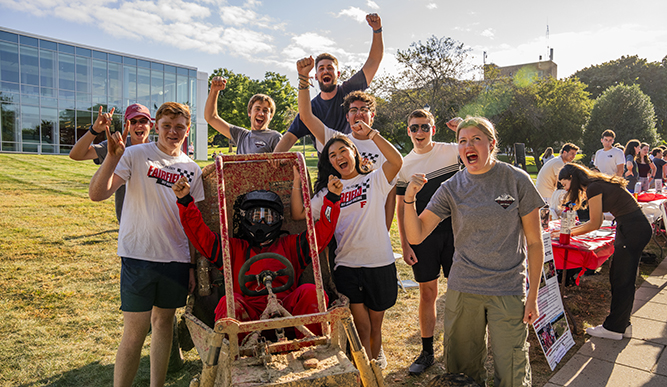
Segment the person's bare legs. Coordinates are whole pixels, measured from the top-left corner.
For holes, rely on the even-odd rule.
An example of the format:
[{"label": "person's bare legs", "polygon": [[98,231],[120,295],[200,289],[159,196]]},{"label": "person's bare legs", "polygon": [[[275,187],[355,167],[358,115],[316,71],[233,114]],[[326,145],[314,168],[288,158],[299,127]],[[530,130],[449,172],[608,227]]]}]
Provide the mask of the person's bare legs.
[{"label": "person's bare legs", "polygon": [[361,342],[369,358],[369,360],[375,358],[372,356],[371,345],[371,322],[368,310],[364,304],[358,303],[352,303],[350,307],[354,321],[355,326],[359,335]]},{"label": "person's bare legs", "polygon": [[436,279],[429,282],[419,283],[420,296],[419,307],[419,320],[421,337],[424,338],[433,337],[436,321],[436,301],[438,293],[438,280]]},{"label": "person's bare legs", "polygon": [[165,383],[170,353],[173,341],[173,321],[176,309],[165,309],[154,306],[152,312],[151,320],[152,328],[150,350],[150,383],[151,387],[162,387]]},{"label": "person's bare legs", "polygon": [[151,321],[151,311],[145,312],[123,312],[124,320],[124,327],[122,339],[117,352],[114,370],[114,387],[130,387],[133,381],[139,367],[141,352]]},{"label": "person's bare legs", "polygon": [[371,329],[370,334],[370,343],[372,354],[372,359],[377,359],[381,349],[382,345],[382,324],[385,311],[374,311],[367,308],[366,309],[368,312],[370,320]]}]

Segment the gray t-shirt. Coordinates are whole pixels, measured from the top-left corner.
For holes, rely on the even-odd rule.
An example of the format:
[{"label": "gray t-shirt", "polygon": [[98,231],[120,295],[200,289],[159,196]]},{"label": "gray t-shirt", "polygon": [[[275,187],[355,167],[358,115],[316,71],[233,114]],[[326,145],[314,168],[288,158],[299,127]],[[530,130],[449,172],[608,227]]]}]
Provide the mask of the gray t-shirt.
[{"label": "gray t-shirt", "polygon": [[[125,186],[124,184],[119,187],[115,193],[114,197],[115,201],[115,209],[118,222],[120,222],[125,194]],[[107,139],[97,144],[92,144],[92,146],[96,152],[98,157],[92,161],[97,165],[101,165],[107,155]],[[131,138],[129,135],[126,140],[126,147],[131,146]]]},{"label": "gray t-shirt", "polygon": [[474,175],[465,170],[461,171],[443,183],[433,196],[426,209],[443,219],[451,215],[455,250],[452,267],[448,280],[448,288],[467,293],[497,296],[525,294],[526,284],[526,243],[520,218],[545,204],[527,173],[506,163],[497,161],[490,171],[480,175]]},{"label": "gray t-shirt", "polygon": [[260,130],[250,130],[240,127],[231,125],[230,130],[231,139],[237,146],[237,154],[272,153],[282,136],[279,132],[270,129]]}]

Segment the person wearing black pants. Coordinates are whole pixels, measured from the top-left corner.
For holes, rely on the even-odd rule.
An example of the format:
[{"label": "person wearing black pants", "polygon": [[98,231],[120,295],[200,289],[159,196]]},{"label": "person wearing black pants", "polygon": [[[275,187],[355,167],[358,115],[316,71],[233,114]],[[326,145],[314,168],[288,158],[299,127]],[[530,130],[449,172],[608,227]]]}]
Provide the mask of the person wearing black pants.
[{"label": "person wearing black pants", "polygon": [[611,212],[617,221],[615,249],[610,268],[610,280],[612,297],[610,312],[603,324],[586,329],[586,333],[592,336],[616,340],[620,340],[624,337],[628,338],[632,336],[632,327],[630,320],[634,299],[637,270],[642,251],[650,240],[652,228],[635,199],[625,188],[627,181],[621,178],[591,171],[580,165],[569,163],[560,170],[559,179],[567,193],[564,201],[574,203],[577,210],[587,197],[590,220],[571,229],[571,236],[584,234],[598,229],[602,224],[604,212]]}]

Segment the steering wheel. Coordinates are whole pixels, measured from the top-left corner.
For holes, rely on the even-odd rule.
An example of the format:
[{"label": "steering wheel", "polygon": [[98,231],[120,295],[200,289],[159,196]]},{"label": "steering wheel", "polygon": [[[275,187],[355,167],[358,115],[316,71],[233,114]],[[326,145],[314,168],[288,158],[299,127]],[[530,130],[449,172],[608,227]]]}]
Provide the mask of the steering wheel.
[{"label": "steering wheel", "polygon": [[[239,285],[242,293],[248,296],[254,296],[267,295],[269,290],[265,288],[258,291],[251,290],[246,287],[247,282],[255,281],[257,276],[259,276],[261,283],[267,275],[271,275],[274,280],[278,277],[283,276],[288,276],[288,281],[284,285],[272,289],[274,293],[280,293],[290,288],[293,284],[295,280],[295,272],[293,266],[289,260],[280,254],[269,252],[258,254],[247,260],[242,266],[238,274]],[[279,261],[285,265],[285,268],[275,272],[270,270],[265,270],[256,275],[247,275],[245,274],[255,262],[266,259],[274,259]]]}]

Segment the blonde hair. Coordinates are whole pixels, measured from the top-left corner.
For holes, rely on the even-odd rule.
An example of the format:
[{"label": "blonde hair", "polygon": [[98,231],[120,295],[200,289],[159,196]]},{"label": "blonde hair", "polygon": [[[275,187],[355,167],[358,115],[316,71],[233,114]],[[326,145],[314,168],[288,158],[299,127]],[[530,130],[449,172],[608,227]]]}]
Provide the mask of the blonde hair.
[{"label": "blonde hair", "polygon": [[458,124],[456,132],[456,137],[458,142],[461,129],[469,127],[474,127],[478,129],[484,133],[488,138],[490,143],[494,143],[494,147],[491,153],[491,157],[495,159],[498,151],[498,144],[496,132],[494,125],[487,118],[481,117],[474,117],[468,116]]}]

